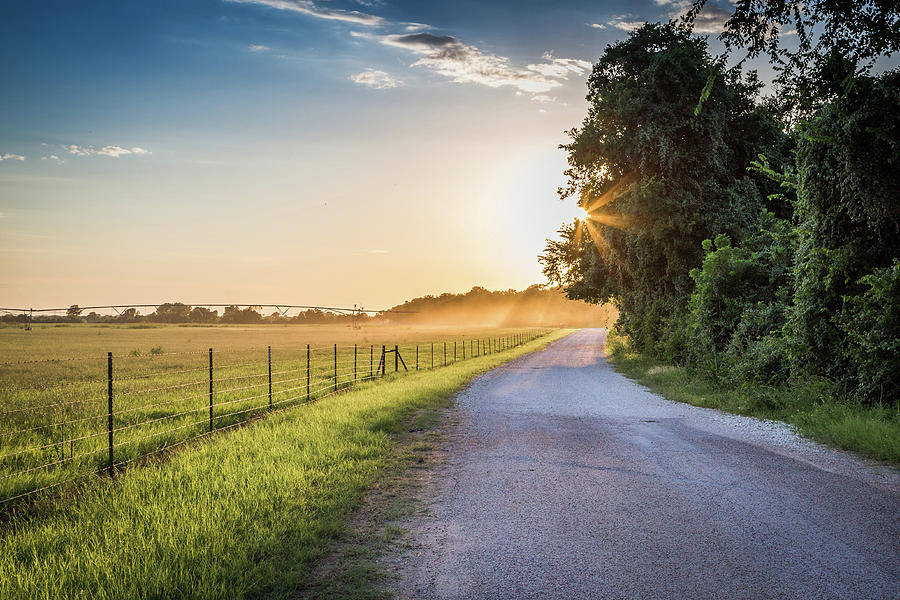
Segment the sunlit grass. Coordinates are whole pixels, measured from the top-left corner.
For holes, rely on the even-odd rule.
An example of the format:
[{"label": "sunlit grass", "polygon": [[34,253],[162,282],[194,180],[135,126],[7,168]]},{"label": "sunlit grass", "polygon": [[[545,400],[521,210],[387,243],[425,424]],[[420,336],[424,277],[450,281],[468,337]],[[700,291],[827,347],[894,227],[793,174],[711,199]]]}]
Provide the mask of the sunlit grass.
[{"label": "sunlit grass", "polygon": [[393,447],[392,435],[419,409],[446,405],[452,396],[475,375],[565,335],[567,331],[557,331],[541,339],[510,350],[403,377],[390,376],[302,408],[278,413],[226,435],[214,436],[201,443],[186,446],[164,462],[127,472],[112,483],[96,480],[79,499],[48,514],[40,514],[18,522],[0,538],[0,598],[205,598],[288,597],[308,579],[316,559],[322,556],[332,539],[346,527],[347,519],[377,475],[386,466]]}]

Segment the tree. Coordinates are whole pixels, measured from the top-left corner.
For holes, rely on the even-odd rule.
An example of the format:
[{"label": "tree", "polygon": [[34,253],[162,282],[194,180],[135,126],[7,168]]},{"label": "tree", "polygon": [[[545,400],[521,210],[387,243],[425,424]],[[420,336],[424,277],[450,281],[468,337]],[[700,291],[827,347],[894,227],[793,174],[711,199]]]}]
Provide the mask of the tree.
[{"label": "tree", "polygon": [[[620,323],[640,350],[672,354],[693,284],[688,272],[701,263],[701,240],[724,233],[740,241],[761,213],[772,184],[766,178],[746,172],[750,162],[761,150],[782,157],[785,140],[779,125],[755,99],[761,86],[752,72],[745,80],[738,69],[727,69],[709,55],[706,41],[671,23],[644,25],[626,40],[608,47],[594,68],[588,83],[589,112],[580,129],[570,130],[572,142],[561,147],[568,152],[568,185],[560,190],[561,197],[575,196],[590,217],[561,229],[562,240],[549,242],[540,258],[547,278],[566,287],[569,297],[594,302],[614,301],[620,310]],[[702,108],[696,101],[703,95]]]},{"label": "tree", "polygon": [[241,309],[236,306],[227,306],[224,310],[221,320],[222,323],[244,323],[242,324],[259,323],[262,319],[262,315],[253,307],[249,307],[245,309]]},{"label": "tree", "polygon": [[218,320],[218,312],[204,307],[195,307],[190,311],[189,318],[190,322],[195,323],[216,323]]},{"label": "tree", "polygon": [[164,303],[158,306],[155,312],[151,317],[154,321],[165,323],[185,323],[189,321],[189,317],[191,310],[191,306],[178,302],[172,303]]},{"label": "tree", "polygon": [[66,314],[67,320],[71,322],[81,322],[81,315],[83,311],[78,305],[72,305],[67,309]]},{"label": "tree", "polygon": [[[778,73],[777,81],[790,104],[802,115],[807,116],[825,103],[841,95],[852,87],[856,78],[870,75],[876,59],[900,51],[900,0],[742,0],[735,3],[735,11],[726,22],[720,38],[728,49],[746,48],[748,58],[767,54]],[[694,0],[692,9],[685,17],[690,24],[708,0]],[[785,44],[783,38],[797,42]]]}]

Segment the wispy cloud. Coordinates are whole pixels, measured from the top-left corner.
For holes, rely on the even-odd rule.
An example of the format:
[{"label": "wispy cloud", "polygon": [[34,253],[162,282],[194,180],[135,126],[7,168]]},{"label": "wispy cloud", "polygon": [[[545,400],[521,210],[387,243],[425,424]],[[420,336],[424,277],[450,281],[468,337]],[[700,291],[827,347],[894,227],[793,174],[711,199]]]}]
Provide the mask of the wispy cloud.
[{"label": "wispy cloud", "polygon": [[624,31],[633,31],[638,29],[646,23],[644,21],[632,20],[632,18],[628,16],[614,16],[607,24],[612,27]]},{"label": "wispy cloud", "polygon": [[589,27],[597,29],[606,29],[607,27],[606,25],[598,23],[587,23],[586,25]]},{"label": "wispy cloud", "polygon": [[[507,57],[487,53],[452,36],[442,36],[421,32],[406,34],[392,34],[373,37],[385,45],[403,49],[423,57],[409,65],[413,67],[424,67],[457,83],[474,83],[491,87],[512,86],[522,91],[537,94],[544,93],[563,84],[560,80],[567,79],[570,74],[582,74],[592,68],[589,62],[575,59],[555,58],[548,54],[543,57],[545,62],[530,64],[523,68],[513,66]],[[357,36],[370,37],[357,32]]]},{"label": "wispy cloud", "polygon": [[[733,11],[716,2],[707,2],[694,20],[693,31],[697,33],[719,33],[723,30],[725,22],[731,17]],[[693,0],[653,0],[659,6],[668,7],[668,16],[673,19],[681,18],[693,7]]]},{"label": "wispy cloud", "polygon": [[356,83],[362,85],[375,89],[385,89],[396,88],[405,84],[401,81],[396,79],[386,72],[381,70],[371,69],[367,69],[366,71],[350,76],[350,79]]},{"label": "wispy cloud", "polygon": [[61,146],[70,154],[81,157],[98,155],[117,158],[124,155],[147,155],[152,152],[140,147],[136,147],[126,148],[112,145],[96,148],[93,146],[84,146],[72,144]]},{"label": "wispy cloud", "polygon": [[414,22],[407,22],[402,24],[406,32],[411,32],[427,30],[432,29],[430,25]]},{"label": "wispy cloud", "polygon": [[381,17],[363,12],[330,8],[318,4],[310,0],[228,0],[229,2],[263,5],[276,9],[300,13],[317,18],[374,27],[385,25],[387,21]]},{"label": "wispy cloud", "polygon": [[268,46],[256,44],[252,44],[247,47],[252,52],[266,52],[272,49]]},{"label": "wispy cloud", "polygon": [[60,157],[54,154],[53,154],[46,156],[42,156],[41,159],[43,161],[54,161],[60,163],[65,162],[60,159]]},{"label": "wispy cloud", "polygon": [[0,161],[9,160],[25,161],[25,156],[17,154],[6,153],[4,154],[0,154]]}]

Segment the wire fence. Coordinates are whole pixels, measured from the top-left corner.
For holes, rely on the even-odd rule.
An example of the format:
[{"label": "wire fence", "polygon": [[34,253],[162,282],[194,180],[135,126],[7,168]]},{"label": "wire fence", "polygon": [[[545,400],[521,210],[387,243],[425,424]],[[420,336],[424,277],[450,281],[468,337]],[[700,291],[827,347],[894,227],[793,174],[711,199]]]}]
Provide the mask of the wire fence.
[{"label": "wire fence", "polygon": [[113,476],[125,466],[195,439],[238,426],[269,413],[309,403],[367,381],[441,367],[516,347],[547,334],[546,329],[529,329],[501,336],[390,345],[324,345],[274,349],[271,345],[256,353],[240,350],[163,353],[150,356],[122,355],[79,359],[79,368],[63,376],[58,371],[59,361],[25,361],[0,365],[0,512],[9,511],[47,492],[89,477],[101,475]]}]

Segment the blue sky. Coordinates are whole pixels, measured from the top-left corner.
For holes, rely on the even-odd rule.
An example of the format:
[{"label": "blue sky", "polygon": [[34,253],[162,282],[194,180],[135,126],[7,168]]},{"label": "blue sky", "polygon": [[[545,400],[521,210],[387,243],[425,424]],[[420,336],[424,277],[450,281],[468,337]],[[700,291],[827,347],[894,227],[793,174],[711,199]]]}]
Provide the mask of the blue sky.
[{"label": "blue sky", "polygon": [[[585,115],[585,81],[592,62],[640,21],[664,19],[684,9],[683,1],[609,2],[451,2],[255,0],[184,0],[178,1],[4,2],[0,8],[0,34],[8,50],[0,61],[0,305],[29,306],[180,300],[392,305],[414,295],[466,290],[474,285],[521,288],[542,280],[536,256],[561,223],[577,213],[575,205],[555,198],[566,160],[557,147]],[[701,27],[713,32],[721,17],[715,5]]]}]

